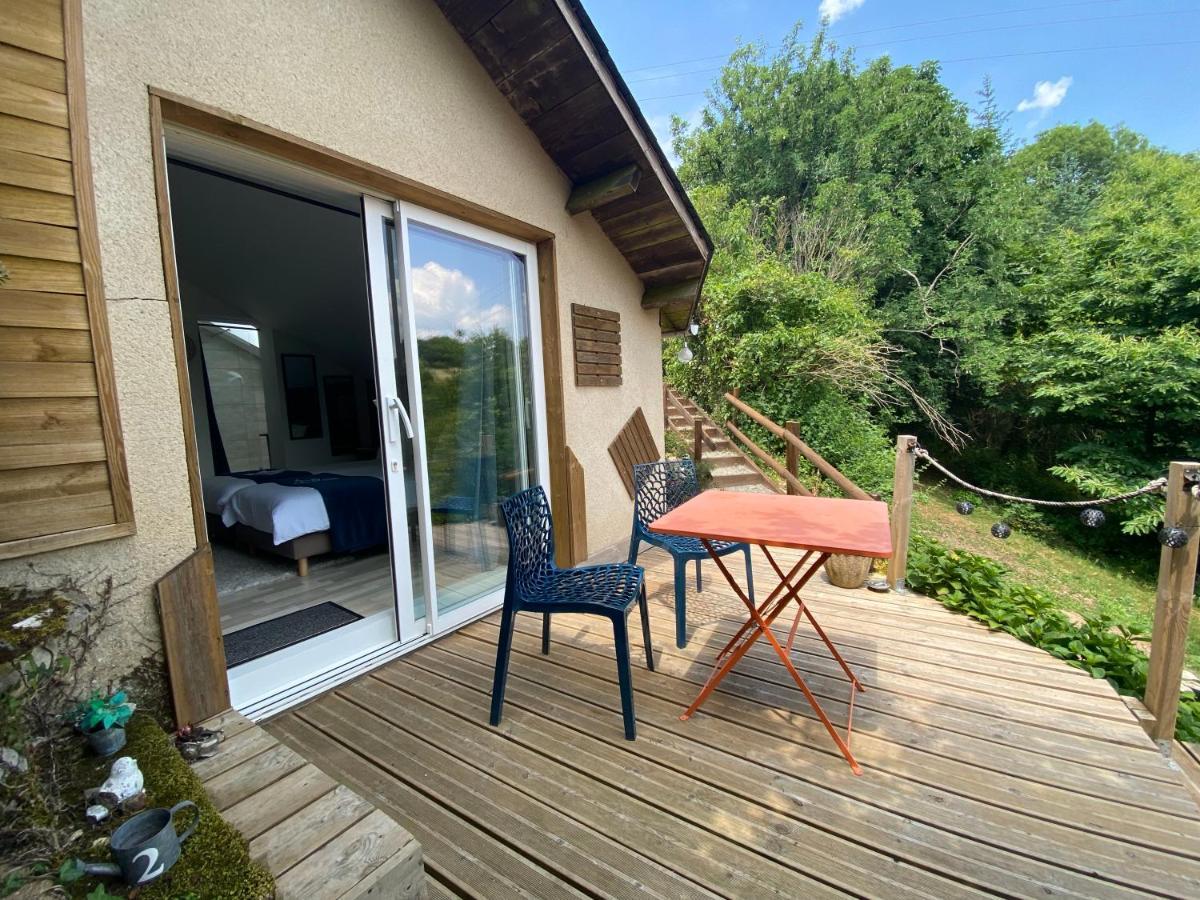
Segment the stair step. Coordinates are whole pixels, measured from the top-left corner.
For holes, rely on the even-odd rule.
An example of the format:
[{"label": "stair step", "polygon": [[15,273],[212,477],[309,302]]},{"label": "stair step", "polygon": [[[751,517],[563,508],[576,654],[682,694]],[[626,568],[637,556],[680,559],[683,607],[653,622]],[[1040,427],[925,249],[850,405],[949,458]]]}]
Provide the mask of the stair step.
[{"label": "stair step", "polygon": [[717,487],[722,487],[738,485],[762,484],[765,478],[756,471],[753,472],[745,471],[734,473],[714,473],[713,478],[713,485]]}]

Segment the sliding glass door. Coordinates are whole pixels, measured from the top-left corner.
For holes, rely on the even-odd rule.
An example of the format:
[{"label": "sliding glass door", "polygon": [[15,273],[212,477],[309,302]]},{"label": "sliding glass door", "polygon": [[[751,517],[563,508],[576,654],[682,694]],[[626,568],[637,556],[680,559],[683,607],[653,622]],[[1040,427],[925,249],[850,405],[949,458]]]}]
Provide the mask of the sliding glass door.
[{"label": "sliding glass door", "polygon": [[398,591],[401,640],[445,631],[500,605],[508,550],[498,503],[509,495],[547,478],[535,250],[534,246],[420,208],[365,198],[367,242],[393,537],[395,580],[412,587],[411,601]]}]

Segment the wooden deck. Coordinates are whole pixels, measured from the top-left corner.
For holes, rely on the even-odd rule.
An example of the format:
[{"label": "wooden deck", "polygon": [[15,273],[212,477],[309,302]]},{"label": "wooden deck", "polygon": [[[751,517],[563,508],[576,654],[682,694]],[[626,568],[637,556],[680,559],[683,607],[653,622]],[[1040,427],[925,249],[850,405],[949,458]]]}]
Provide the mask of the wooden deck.
[{"label": "wooden deck", "polygon": [[[925,598],[841,591],[815,579],[808,592],[815,614],[868,688],[855,705],[853,748],[866,773],[855,778],[768,648],[760,643],[690,722],[677,718],[709,673],[713,656],[739,622],[737,601],[709,564],[703,594],[689,593],[690,645],[675,650],[669,559],[655,550],[646,554],[658,672],[634,657],[639,740],[623,741],[610,631],[602,619],[557,616],[550,657],[539,655],[537,618],[520,617],[502,727],[486,725],[497,632],[496,616],[468,627],[268,723],[267,730],[395,818],[421,842],[431,895],[516,896],[933,896],[1200,896],[1200,811],[1177,770],[1163,758],[1110,687],[1006,635],[993,633]],[[802,626],[793,658],[836,723],[845,721],[846,681],[810,630]],[[764,564],[755,571],[760,586],[773,583]]]}]

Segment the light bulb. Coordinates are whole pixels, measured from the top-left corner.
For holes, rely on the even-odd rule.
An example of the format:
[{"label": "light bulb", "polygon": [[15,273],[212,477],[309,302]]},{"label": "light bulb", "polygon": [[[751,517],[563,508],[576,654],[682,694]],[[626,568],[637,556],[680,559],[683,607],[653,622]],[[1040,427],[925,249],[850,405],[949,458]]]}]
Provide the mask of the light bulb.
[{"label": "light bulb", "polygon": [[694,355],[687,343],[685,341],[677,356],[678,361],[681,363],[688,363],[692,360]]},{"label": "light bulb", "polygon": [[690,334],[694,336],[699,334],[700,327],[698,323],[695,319],[691,319],[689,323],[688,330]]}]

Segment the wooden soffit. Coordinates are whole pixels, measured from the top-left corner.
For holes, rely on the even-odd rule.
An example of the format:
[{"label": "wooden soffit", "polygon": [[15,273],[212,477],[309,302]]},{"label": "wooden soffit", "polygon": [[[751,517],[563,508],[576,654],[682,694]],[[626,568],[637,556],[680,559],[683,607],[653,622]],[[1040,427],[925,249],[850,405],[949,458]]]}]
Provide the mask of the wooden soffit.
[{"label": "wooden soffit", "polygon": [[589,211],[647,287],[646,308],[658,308],[664,332],[682,331],[693,311],[712,250],[711,240],[586,12],[576,0],[436,0],[441,10],[464,39],[500,91],[536,135],[545,150],[575,186],[570,208]]}]

